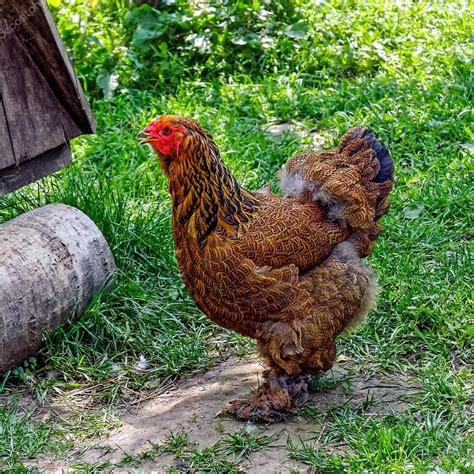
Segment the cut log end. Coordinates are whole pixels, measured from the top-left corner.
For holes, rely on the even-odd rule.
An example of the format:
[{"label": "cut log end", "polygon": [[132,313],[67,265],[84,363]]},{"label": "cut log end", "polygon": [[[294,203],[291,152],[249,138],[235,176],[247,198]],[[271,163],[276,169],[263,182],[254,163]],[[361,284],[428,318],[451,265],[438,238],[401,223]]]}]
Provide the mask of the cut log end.
[{"label": "cut log end", "polygon": [[30,211],[0,226],[0,373],[34,355],[40,347],[43,331],[53,331],[60,325],[80,316],[97,293],[108,280],[116,269],[113,257],[105,238],[93,222],[79,210],[66,205],[54,204]]}]

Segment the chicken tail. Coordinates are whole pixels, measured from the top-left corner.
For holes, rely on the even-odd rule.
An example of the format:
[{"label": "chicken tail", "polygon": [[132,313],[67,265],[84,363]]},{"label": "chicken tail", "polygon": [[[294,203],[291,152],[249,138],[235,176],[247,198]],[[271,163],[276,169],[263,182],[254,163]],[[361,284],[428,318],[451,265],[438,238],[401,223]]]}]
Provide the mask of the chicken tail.
[{"label": "chicken tail", "polygon": [[[394,168],[393,160],[388,150],[385,145],[376,139],[372,131],[362,126],[357,126],[346,133],[342,138],[338,150],[339,153],[347,156],[354,165],[358,158],[368,168],[373,167],[366,177],[366,181],[371,181],[380,185],[378,189],[379,195],[379,202],[387,197],[392,187]],[[362,153],[370,149],[372,157]],[[387,208],[384,214],[389,210]],[[387,185],[382,184],[387,183]]]},{"label": "chicken tail", "polygon": [[337,149],[317,153],[303,152],[290,159],[280,175],[281,187],[286,195],[294,197],[310,192],[313,200],[322,203],[328,210],[328,217],[337,220],[351,228],[353,232],[351,238],[362,257],[370,253],[381,229],[379,218],[388,212],[390,205],[388,196],[392,188],[394,164],[388,150],[374,135],[370,130],[362,126],[357,126],[349,131],[343,136]]}]

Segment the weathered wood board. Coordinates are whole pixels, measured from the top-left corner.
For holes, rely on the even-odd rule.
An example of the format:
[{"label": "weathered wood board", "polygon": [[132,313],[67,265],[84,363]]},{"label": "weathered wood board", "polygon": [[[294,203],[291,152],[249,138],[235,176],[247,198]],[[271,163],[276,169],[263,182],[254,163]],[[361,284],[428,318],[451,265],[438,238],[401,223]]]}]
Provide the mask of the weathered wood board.
[{"label": "weathered wood board", "polygon": [[0,48],[0,64],[1,104],[6,115],[7,125],[16,163],[19,164],[44,153],[63,144],[73,137],[80,135],[81,131],[63,107],[60,101],[53,93],[46,80],[40,73],[15,35],[11,34],[5,38],[4,43],[6,47]]},{"label": "weathered wood board", "polygon": [[12,143],[11,142],[4,109],[2,105],[0,108],[0,169],[8,168],[9,167],[15,165],[15,157],[13,153]]},{"label": "weathered wood board", "polygon": [[69,140],[85,133],[92,133],[96,127],[83,92],[44,0],[0,0],[0,196],[56,171],[70,162]]},{"label": "weathered wood board", "polygon": [[70,164],[72,160],[71,155],[70,145],[66,143],[56,148],[48,151],[32,160],[29,160],[23,163],[18,167],[12,167],[5,169],[0,172],[0,196],[8,193],[13,189],[19,189],[37,180],[47,176]]}]

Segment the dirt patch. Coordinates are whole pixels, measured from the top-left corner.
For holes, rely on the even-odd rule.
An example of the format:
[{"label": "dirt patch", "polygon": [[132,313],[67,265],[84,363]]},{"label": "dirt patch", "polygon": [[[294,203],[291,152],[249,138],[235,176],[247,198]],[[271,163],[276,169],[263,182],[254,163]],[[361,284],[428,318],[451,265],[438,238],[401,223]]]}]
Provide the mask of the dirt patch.
[{"label": "dirt patch", "polygon": [[[116,465],[127,455],[136,456],[149,450],[152,442],[160,444],[167,441],[172,433],[187,433],[189,441],[201,449],[212,446],[227,435],[243,429],[250,433],[263,433],[275,436],[269,445],[249,455],[250,461],[245,460],[239,465],[248,473],[259,473],[307,472],[307,467],[300,465],[289,459],[287,441],[289,437],[296,443],[303,441],[318,442],[324,428],[319,422],[310,420],[303,416],[291,416],[287,422],[266,426],[245,423],[226,417],[215,416],[232,399],[246,397],[262,378],[263,366],[256,358],[241,359],[233,357],[206,373],[178,383],[174,387],[133,409],[119,413],[122,426],[111,432],[107,438],[94,440],[90,448],[80,447],[69,455],[65,461],[42,460],[34,464],[42,470],[57,471],[79,463],[99,464],[106,461]],[[353,373],[355,368],[351,363],[339,363],[323,379],[316,392],[311,395],[310,401],[322,415],[333,407],[345,404],[368,404],[367,416],[375,416],[395,411],[400,412],[406,409],[408,400],[417,388],[399,377],[367,376]],[[152,459],[143,459],[132,465],[146,471],[165,472],[171,467],[179,467],[181,460],[172,454],[163,454]],[[114,472],[130,472],[128,467],[110,469]]]}]

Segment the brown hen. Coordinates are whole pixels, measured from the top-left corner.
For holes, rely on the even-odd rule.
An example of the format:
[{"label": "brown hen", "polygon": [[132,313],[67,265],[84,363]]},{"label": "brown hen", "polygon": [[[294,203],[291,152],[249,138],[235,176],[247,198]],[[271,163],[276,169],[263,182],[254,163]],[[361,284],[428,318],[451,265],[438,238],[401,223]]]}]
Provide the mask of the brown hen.
[{"label": "brown hen", "polygon": [[225,411],[243,419],[279,420],[306,397],[308,375],[329,370],[335,362],[337,336],[346,328],[356,326],[375,302],[376,279],[361,258],[370,254],[380,231],[379,219],[389,208],[387,197],[392,187],[393,163],[388,151],[366,128],[359,126],[345,134],[336,150],[315,153],[305,152],[292,157],[279,175],[284,197],[275,196],[270,190],[251,192],[241,187],[221,160],[218,149],[211,136],[196,121],[175,116],[164,116],[152,122],[139,134],[159,155],[162,168],[169,179],[173,210],[172,214],[175,249],[183,281],[199,308],[215,323],[257,340],[257,346],[268,366],[264,382],[249,400],[234,400]]}]

